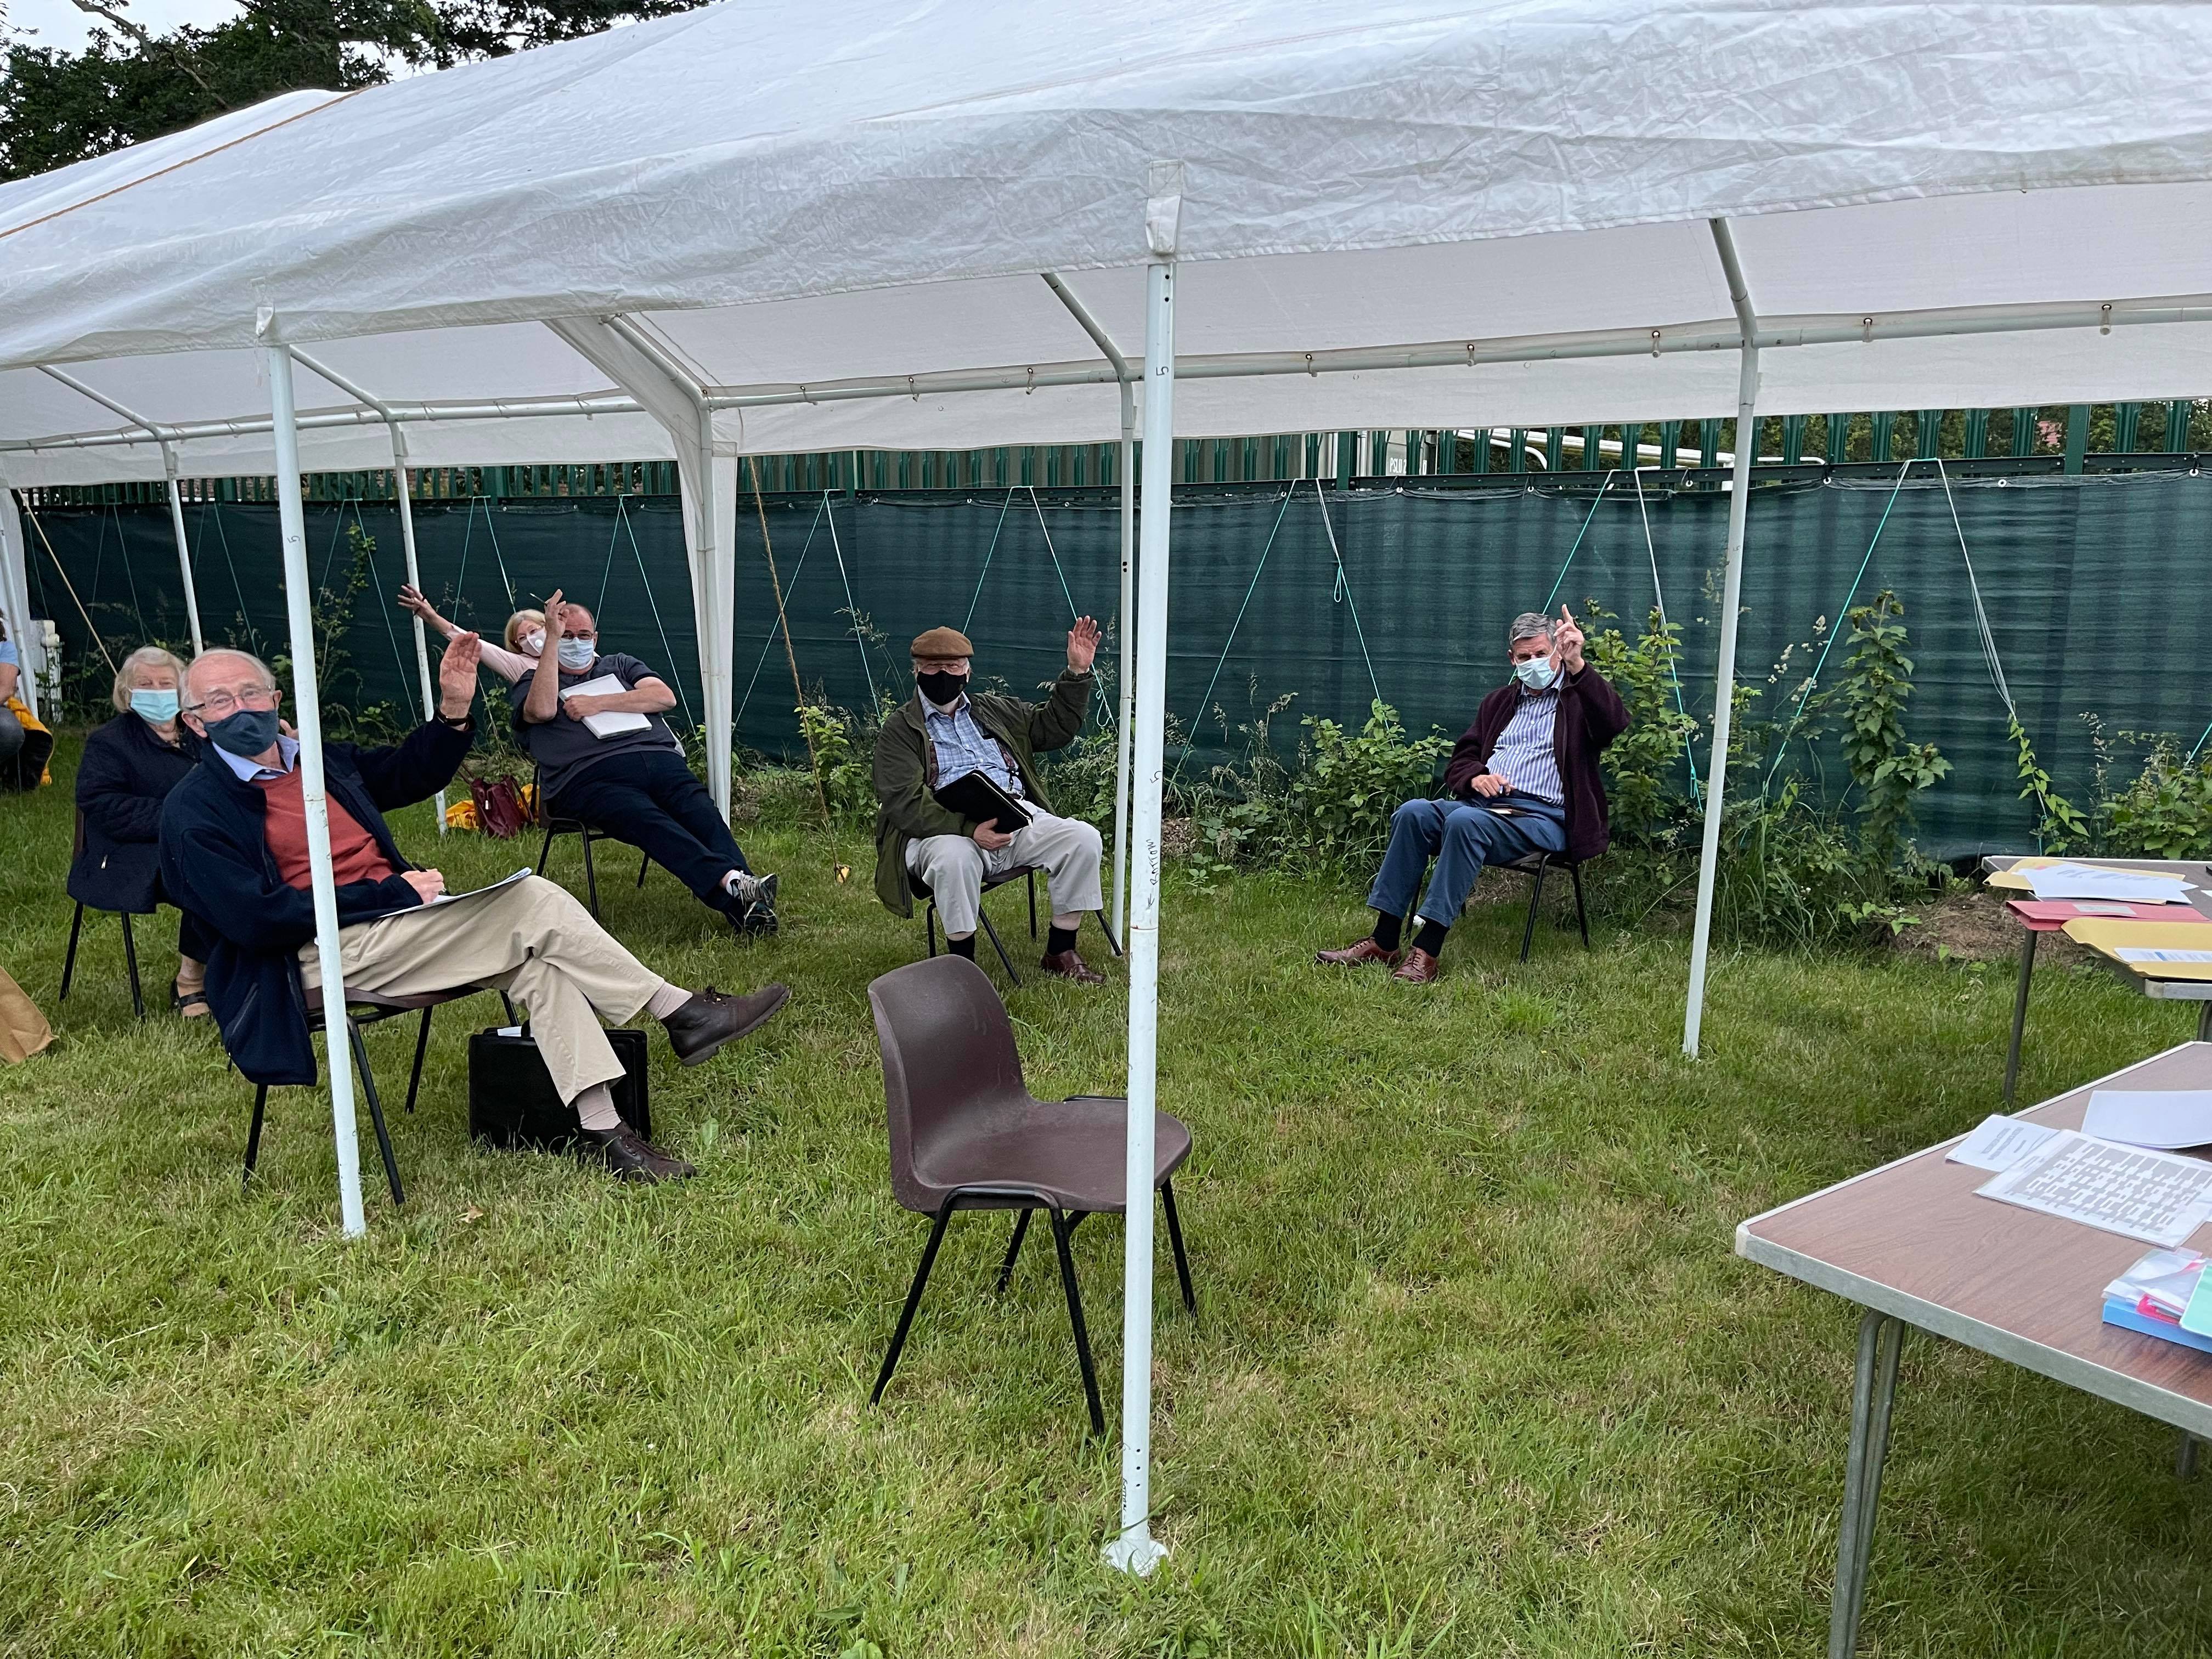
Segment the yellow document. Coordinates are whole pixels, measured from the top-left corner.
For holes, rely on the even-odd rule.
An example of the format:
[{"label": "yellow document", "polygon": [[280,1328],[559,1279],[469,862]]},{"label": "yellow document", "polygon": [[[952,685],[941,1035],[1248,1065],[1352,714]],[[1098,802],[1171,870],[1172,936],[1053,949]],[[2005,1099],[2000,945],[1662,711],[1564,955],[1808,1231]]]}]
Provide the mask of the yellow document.
[{"label": "yellow document", "polygon": [[2143,978],[2212,981],[2212,926],[2079,916],[2063,926],[2068,937],[2107,956]]}]

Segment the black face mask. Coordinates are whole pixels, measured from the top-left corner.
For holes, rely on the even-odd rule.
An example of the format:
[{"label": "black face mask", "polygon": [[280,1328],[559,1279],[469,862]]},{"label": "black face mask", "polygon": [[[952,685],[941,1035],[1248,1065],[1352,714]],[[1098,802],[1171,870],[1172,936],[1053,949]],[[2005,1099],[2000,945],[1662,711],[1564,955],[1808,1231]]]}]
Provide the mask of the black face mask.
[{"label": "black face mask", "polygon": [[924,697],[933,705],[941,708],[952,704],[964,691],[969,678],[966,674],[944,672],[927,672],[915,674],[916,682]]}]

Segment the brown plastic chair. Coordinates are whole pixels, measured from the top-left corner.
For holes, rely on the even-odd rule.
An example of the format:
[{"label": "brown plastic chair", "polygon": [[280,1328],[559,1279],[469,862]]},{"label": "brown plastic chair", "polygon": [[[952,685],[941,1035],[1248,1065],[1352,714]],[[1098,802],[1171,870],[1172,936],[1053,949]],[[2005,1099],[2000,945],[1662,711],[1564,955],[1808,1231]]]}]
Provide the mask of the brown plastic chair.
[{"label": "brown plastic chair", "polygon": [[[1019,1210],[996,1283],[1003,1293],[1010,1281],[1032,1212],[1042,1208],[1050,1220],[1093,1431],[1103,1436],[1104,1420],[1070,1245],[1074,1229],[1087,1215],[1125,1210],[1126,1101],[1085,1095],[1058,1103],[1039,1102],[1027,1091],[1005,1006],[982,971],[966,958],[945,956],[902,967],[874,981],[868,989],[883,1056],[893,1193],[902,1207],[934,1217],[932,1230],[870,1400],[878,1403],[890,1380],[952,1213],[960,1208]],[[1164,1112],[1157,1114],[1155,1174],[1184,1304],[1194,1314],[1195,1297],[1170,1179],[1189,1154],[1192,1139],[1184,1123]]]}]

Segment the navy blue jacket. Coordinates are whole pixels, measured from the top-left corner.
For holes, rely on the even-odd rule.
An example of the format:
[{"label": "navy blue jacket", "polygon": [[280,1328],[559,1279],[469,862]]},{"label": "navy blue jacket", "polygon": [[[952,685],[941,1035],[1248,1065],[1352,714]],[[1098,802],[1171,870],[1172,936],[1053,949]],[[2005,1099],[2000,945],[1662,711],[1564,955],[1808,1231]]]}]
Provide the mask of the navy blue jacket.
[{"label": "navy blue jacket", "polygon": [[[213,934],[206,984],[209,1002],[231,1057],[245,1077],[258,1085],[313,1085],[318,1074],[297,952],[316,936],[312,894],[283,882],[264,834],[266,800],[261,788],[236,776],[212,744],[206,744],[199,766],[167,796],[160,826],[161,874],[166,897],[202,921]],[[418,728],[398,746],[374,748],[330,742],[323,749],[327,793],[368,831],[396,872],[413,868],[400,854],[380,809],[405,806],[428,797],[453,780],[473,736],[434,720]],[[380,881],[343,884],[335,895],[340,927],[380,919],[421,902],[412,886],[397,874]]]},{"label": "navy blue jacket", "polygon": [[73,860],[67,883],[70,896],[94,909],[145,914],[153,911],[162,896],[159,883],[157,836],[164,800],[173,787],[192,772],[200,756],[201,740],[179,722],[176,746],[167,745],[136,713],[125,713],[97,728],[87,737],[76,779],[76,802],[82,818],[82,845]]}]

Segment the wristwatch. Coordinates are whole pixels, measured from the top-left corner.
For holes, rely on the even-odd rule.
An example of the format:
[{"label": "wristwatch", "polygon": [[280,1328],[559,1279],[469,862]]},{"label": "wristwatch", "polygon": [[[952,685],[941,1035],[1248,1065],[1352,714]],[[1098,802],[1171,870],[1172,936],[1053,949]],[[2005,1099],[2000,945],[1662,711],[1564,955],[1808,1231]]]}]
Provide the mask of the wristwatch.
[{"label": "wristwatch", "polygon": [[466,713],[458,717],[447,716],[441,711],[434,716],[438,721],[457,731],[472,730],[473,723],[473,713]]}]

